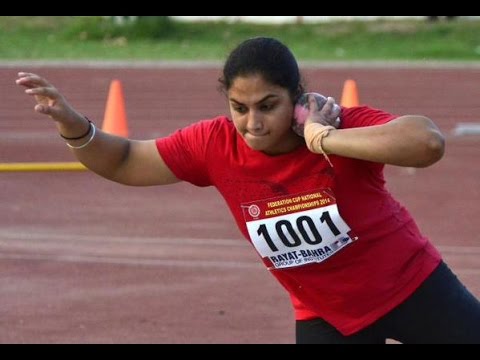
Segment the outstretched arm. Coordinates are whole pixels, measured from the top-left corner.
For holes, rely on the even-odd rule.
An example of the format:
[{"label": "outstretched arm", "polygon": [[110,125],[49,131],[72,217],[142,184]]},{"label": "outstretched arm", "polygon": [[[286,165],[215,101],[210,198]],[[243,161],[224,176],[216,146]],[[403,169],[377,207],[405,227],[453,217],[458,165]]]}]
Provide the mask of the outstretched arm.
[{"label": "outstretched arm", "polygon": [[154,140],[142,141],[131,140],[105,133],[89,124],[88,120],[74,109],[58,91],[55,87],[45,79],[33,73],[20,72],[16,83],[27,88],[25,92],[30,95],[34,96],[37,103],[34,108],[36,112],[47,115],[54,121],[61,136],[75,140],[65,140],[70,146],[78,160],[88,168],[101,176],[113,181],[128,185],[140,186],[170,184],[179,181],[164,162],[158,151]]},{"label": "outstretched arm", "polygon": [[338,155],[362,160],[407,167],[426,167],[433,164],[443,157],[445,146],[444,137],[433,121],[423,116],[409,115],[399,117],[385,124],[358,128],[336,129],[331,126],[324,126],[323,118],[329,115],[333,108],[334,103],[333,99],[329,99],[322,109],[318,109],[314,100],[310,100],[310,113],[305,126],[305,138],[307,145],[312,152]]}]

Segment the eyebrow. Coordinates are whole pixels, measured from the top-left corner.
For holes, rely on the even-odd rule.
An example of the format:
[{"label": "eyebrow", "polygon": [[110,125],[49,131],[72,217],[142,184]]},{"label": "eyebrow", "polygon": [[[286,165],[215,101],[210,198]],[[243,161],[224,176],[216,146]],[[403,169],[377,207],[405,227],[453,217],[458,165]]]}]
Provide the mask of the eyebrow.
[{"label": "eyebrow", "polygon": [[[280,96],[273,94],[269,94],[254,104],[259,104],[271,98],[277,98]],[[241,105],[246,105],[238,101],[233,98],[230,98],[229,100],[236,103],[236,104]]]}]

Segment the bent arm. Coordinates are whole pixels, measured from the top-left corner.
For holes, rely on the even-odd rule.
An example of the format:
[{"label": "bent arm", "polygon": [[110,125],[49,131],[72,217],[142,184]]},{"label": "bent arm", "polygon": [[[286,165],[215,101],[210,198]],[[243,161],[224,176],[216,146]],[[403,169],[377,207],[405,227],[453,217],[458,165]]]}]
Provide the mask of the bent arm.
[{"label": "bent arm", "polygon": [[17,84],[26,88],[25,93],[35,97],[36,102],[35,111],[48,116],[54,121],[60,134],[64,137],[81,163],[94,172],[110,180],[127,185],[141,186],[171,184],[179,181],[165,163],[159,153],[154,140],[144,141],[136,141],[108,134],[90,125],[87,119],[75,110],[58,91],[55,87],[45,79],[33,73],[22,72],[18,74]]},{"label": "bent arm", "polygon": [[[97,129],[95,136],[89,145],[81,149],[72,149],[75,155],[79,161],[92,171],[105,178],[122,184],[136,186],[163,185],[175,183],[179,181],[165,163],[159,153],[154,140],[139,141],[127,139],[109,134]],[[74,145],[73,141],[68,141]]]},{"label": "bent arm", "polygon": [[367,127],[331,130],[327,136],[323,138],[322,145],[324,151],[328,154],[333,154],[358,159],[387,164],[409,167],[427,167],[441,159],[444,153],[445,143],[443,135],[433,121],[423,116],[411,115],[406,115],[393,120],[385,124]]}]

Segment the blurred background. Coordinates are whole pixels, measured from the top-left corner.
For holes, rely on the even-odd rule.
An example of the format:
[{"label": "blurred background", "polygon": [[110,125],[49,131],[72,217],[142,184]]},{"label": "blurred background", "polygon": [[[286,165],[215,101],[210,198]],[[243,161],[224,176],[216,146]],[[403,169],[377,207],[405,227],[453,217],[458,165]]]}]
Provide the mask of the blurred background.
[{"label": "blurred background", "polygon": [[31,17],[3,16],[0,20],[0,59],[33,59],[67,59],[72,60],[87,59],[172,60],[221,60],[241,39],[260,35],[275,36],[290,46],[300,60],[320,61],[326,60],[477,60],[480,56],[480,29],[478,16],[301,16],[105,16],[101,17],[83,16]]},{"label": "blurred background", "polygon": [[424,170],[386,166],[387,187],[411,211],[425,235],[429,237],[461,279],[480,297],[480,245],[478,217],[480,213],[480,118],[480,18],[471,16],[361,17],[286,17],[86,16],[80,17],[0,16],[0,168],[0,210],[0,343],[294,343],[294,320],[288,296],[262,266],[250,245],[242,238],[218,193],[212,189],[200,189],[184,183],[166,187],[132,188],[109,182],[87,171],[12,171],[11,163],[31,164],[75,161],[49,119],[33,112],[34,103],[14,82],[19,71],[33,71],[49,79],[79,111],[87,115],[100,127],[105,122],[112,80],[121,81],[129,137],[137,139],[158,138],[201,119],[228,113],[226,100],[217,90],[223,59],[241,41],[252,36],[274,36],[287,44],[298,58],[309,90],[342,99],[346,79],[353,79],[358,87],[359,102],[397,114],[422,114],[433,118],[447,139],[446,154],[440,162]]}]

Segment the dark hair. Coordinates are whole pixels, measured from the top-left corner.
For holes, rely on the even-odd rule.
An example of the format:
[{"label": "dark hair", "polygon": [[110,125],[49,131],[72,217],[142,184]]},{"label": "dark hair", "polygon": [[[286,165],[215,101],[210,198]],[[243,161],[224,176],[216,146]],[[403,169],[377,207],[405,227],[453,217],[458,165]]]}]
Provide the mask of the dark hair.
[{"label": "dark hair", "polygon": [[276,39],[264,37],[257,37],[244,41],[231,52],[226,61],[223,70],[223,76],[218,80],[221,84],[220,89],[225,92],[229,90],[236,78],[240,76],[261,75],[264,79],[270,83],[284,88],[288,90],[293,102],[296,102],[300,96],[304,91],[300,73],[296,59],[288,47]]}]

